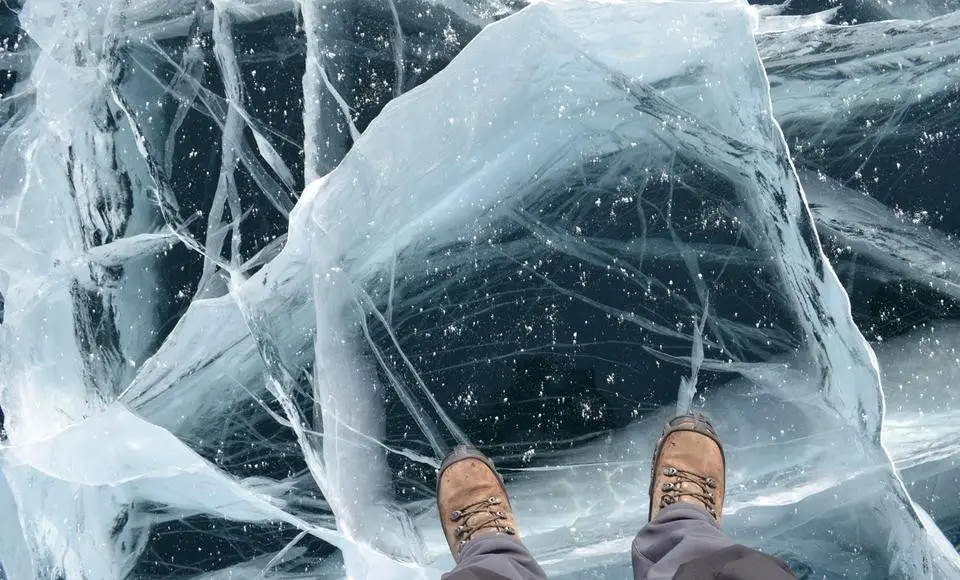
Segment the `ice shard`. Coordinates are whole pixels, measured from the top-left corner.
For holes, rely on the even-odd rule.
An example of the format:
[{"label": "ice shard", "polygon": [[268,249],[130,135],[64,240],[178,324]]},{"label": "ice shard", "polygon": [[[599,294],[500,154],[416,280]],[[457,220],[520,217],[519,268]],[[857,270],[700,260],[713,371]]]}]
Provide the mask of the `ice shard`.
[{"label": "ice shard", "polygon": [[[778,554],[806,578],[959,578],[955,402],[958,247],[945,188],[958,129],[956,21],[951,5],[891,6],[850,25],[847,4],[797,14],[789,5],[756,7],[740,0],[626,1],[364,0],[356,2],[28,2],[12,15],[0,136],[0,399],[5,425],[0,457],[0,560],[7,578],[437,578],[452,565],[433,508],[435,469],[452,444],[470,441],[493,455],[505,474],[526,542],[553,578],[626,578],[631,537],[645,520],[650,453],[662,421],[679,408],[710,413],[728,444],[727,530],[738,540]],[[931,20],[886,22],[893,14]]]}]

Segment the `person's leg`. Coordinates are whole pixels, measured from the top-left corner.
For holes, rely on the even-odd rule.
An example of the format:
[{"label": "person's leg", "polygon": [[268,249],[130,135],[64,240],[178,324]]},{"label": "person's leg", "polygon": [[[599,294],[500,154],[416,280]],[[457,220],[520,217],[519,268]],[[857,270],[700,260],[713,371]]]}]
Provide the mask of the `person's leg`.
[{"label": "person's leg", "polygon": [[475,449],[459,445],[443,462],[438,477],[437,502],[441,525],[451,551],[457,564],[453,571],[443,576],[443,580],[547,580],[544,572],[520,541],[511,505],[502,481],[491,460]]},{"label": "person's leg", "polygon": [[738,580],[782,580],[795,578],[783,562],[754,550],[736,544],[725,535],[720,527],[725,490],[725,460],[721,443],[712,426],[703,415],[696,414],[677,417],[668,423],[656,448],[651,475],[649,523],[640,530],[632,545],[632,558],[635,580],[697,580],[701,579]]},{"label": "person's leg", "polygon": [[499,535],[487,535],[468,542],[461,551],[461,557],[454,570],[444,575],[441,580],[546,580],[546,575],[526,548],[517,540]]},{"label": "person's leg", "polygon": [[734,544],[720,529],[715,519],[703,509],[686,503],[679,503],[663,508],[654,519],[640,530],[633,543],[631,556],[636,580],[651,580],[672,579],[681,565],[689,561],[721,550]]}]

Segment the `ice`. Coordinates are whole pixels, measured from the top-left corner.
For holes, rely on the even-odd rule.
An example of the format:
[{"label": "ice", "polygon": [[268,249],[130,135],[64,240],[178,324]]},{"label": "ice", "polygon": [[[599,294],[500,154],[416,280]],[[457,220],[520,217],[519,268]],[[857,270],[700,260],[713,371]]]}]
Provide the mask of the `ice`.
[{"label": "ice", "polygon": [[138,1],[87,3],[28,0],[13,22],[5,65],[15,74],[3,89],[0,210],[0,399],[6,427],[0,454],[0,559],[7,578],[437,578],[453,565],[436,521],[433,486],[441,458],[458,442],[476,443],[498,460],[518,512],[525,541],[553,578],[627,578],[629,541],[646,519],[651,451],[662,423],[678,410],[705,410],[725,437],[729,469],[725,527],[735,539],[786,558],[804,578],[960,578],[955,376],[960,366],[957,223],[951,203],[958,122],[957,13],[949,3],[889,4],[880,15],[930,19],[850,22],[851,6],[750,6],[740,0],[622,1],[365,0],[357,2]]},{"label": "ice", "polygon": [[960,281],[957,277],[956,265],[960,263],[960,254],[956,242],[941,232],[905,218],[872,198],[852,190],[829,178],[806,172],[801,174],[808,200],[817,221],[819,231],[856,253],[863,262],[858,266],[861,276],[881,281],[908,280],[934,288],[941,293],[955,299],[960,298]]}]

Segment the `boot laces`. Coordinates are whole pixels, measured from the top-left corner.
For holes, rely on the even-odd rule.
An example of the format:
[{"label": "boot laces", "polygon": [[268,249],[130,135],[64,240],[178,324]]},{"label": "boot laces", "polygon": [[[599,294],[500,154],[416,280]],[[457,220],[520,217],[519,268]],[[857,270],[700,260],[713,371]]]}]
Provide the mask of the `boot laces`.
[{"label": "boot laces", "polygon": [[497,496],[492,496],[486,499],[470,504],[459,510],[452,512],[450,516],[451,521],[462,522],[454,531],[461,547],[468,541],[480,530],[485,528],[494,529],[509,535],[515,535],[516,531],[511,526],[507,526],[500,523],[506,521],[507,513],[498,508],[502,503],[502,499]]},{"label": "boot laces", "polygon": [[[695,473],[667,466],[663,471],[663,475],[673,478],[674,481],[664,483],[661,488],[664,493],[660,502],[660,509],[679,501],[682,496],[688,496],[704,504],[710,514],[716,518],[715,503],[716,499],[714,494],[717,487],[716,479],[709,477],[705,477]],[[684,483],[693,484],[693,486],[683,485]]]}]

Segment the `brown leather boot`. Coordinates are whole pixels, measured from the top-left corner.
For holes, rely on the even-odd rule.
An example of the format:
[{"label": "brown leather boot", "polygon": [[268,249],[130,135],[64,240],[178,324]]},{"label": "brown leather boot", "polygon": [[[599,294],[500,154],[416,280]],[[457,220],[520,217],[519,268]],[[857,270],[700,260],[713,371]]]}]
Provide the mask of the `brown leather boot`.
[{"label": "brown leather boot", "polygon": [[698,413],[678,416],[667,424],[658,443],[652,466],[650,493],[650,508],[649,517],[652,521],[663,507],[680,502],[689,503],[703,508],[720,523],[725,491],[725,460],[722,446],[713,427],[704,415]]},{"label": "brown leather boot", "polygon": [[437,503],[443,531],[455,561],[459,561],[461,548],[469,541],[486,534],[503,534],[519,540],[515,520],[503,482],[492,461],[475,448],[461,445],[445,458],[439,471],[437,487]]}]

